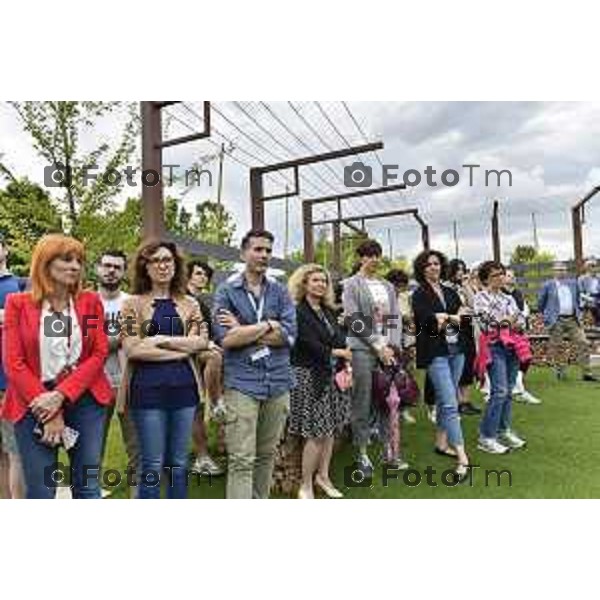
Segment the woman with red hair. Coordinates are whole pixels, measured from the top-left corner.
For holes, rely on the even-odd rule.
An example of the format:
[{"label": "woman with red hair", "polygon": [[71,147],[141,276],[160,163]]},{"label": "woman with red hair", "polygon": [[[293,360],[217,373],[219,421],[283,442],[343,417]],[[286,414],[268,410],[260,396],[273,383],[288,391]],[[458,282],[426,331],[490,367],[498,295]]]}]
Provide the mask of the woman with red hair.
[{"label": "woman with red hair", "polygon": [[10,295],[4,310],[3,361],[8,383],[6,397],[1,416],[14,424],[15,434],[24,472],[27,498],[50,499],[55,495],[58,446],[63,446],[69,453],[71,486],[74,498],[100,498],[99,471],[106,408],[113,400],[112,390],[104,372],[104,364],[108,354],[108,340],[104,330],[104,311],[98,294],[81,290],[85,259],[83,245],[75,239],[58,234],[44,236],[37,244],[32,255],[30,274],[32,287],[31,292]]}]

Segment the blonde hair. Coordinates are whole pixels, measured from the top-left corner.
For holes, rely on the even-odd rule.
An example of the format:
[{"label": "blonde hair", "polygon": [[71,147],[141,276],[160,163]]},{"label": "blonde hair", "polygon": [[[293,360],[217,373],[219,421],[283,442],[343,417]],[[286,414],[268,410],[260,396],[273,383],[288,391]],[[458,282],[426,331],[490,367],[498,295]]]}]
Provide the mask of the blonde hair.
[{"label": "blonde hair", "polygon": [[331,278],[329,273],[323,266],[316,264],[306,264],[297,269],[291,276],[288,282],[288,289],[293,301],[298,304],[304,300],[306,296],[306,286],[309,278],[316,273],[321,273],[325,275],[327,282],[327,289],[322,303],[329,308],[334,308],[334,293]]},{"label": "blonde hair", "polygon": [[[83,244],[74,238],[58,234],[50,234],[41,238],[36,245],[32,254],[30,272],[33,299],[37,302],[41,302],[45,298],[54,292],[54,283],[49,273],[49,266],[52,261],[59,257],[75,256],[82,263],[81,278],[85,275],[83,265],[85,261],[85,253]],[[82,279],[71,291],[75,296],[82,290]]]}]

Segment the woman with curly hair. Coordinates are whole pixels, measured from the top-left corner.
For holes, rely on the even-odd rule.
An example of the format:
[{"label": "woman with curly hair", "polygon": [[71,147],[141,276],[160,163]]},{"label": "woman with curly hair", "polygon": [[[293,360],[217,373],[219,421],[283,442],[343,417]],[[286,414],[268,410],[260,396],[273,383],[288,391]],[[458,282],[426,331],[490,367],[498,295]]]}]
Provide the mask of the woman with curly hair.
[{"label": "woman with curly hair", "polygon": [[302,499],[313,499],[315,483],[329,498],[341,498],[342,494],[335,488],[330,479],[329,470],[335,437],[350,420],[350,401],[348,395],[337,387],[334,381],[336,363],[345,361],[350,362],[352,358],[351,353],[346,347],[346,340],[339,327],[334,308],[334,297],[330,275],[323,267],[313,264],[301,266],[291,277],[288,284],[291,297],[296,304],[298,329],[298,337],[291,356],[291,361],[297,381],[296,387],[291,391],[289,432],[305,439],[302,460],[302,482],[298,496]]},{"label": "woman with curly hair", "polygon": [[165,468],[169,473],[169,481],[166,487],[167,497],[171,499],[187,498],[187,471],[188,443],[191,437],[194,418],[201,396],[201,385],[196,360],[197,354],[208,348],[208,332],[197,302],[186,294],[184,261],[174,243],[163,241],[153,241],[142,244],[134,259],[133,295],[126,300],[122,308],[123,328],[123,347],[128,361],[119,393],[119,408],[123,410],[125,401],[137,431],[140,446],[142,474],[138,479],[138,497],[142,499],[160,499],[160,486]]},{"label": "woman with curly hair", "polygon": [[414,262],[414,275],[419,285],[412,298],[417,335],[417,368],[425,369],[435,394],[437,426],[435,453],[457,459],[456,473],[461,480],[468,475],[469,461],[466,452],[458,410],[459,382],[463,371],[465,359],[465,329],[460,326],[462,316],[470,312],[463,306],[459,295],[450,287],[442,284],[441,281],[447,270],[447,259],[442,253],[434,250],[427,250],[418,255]]}]

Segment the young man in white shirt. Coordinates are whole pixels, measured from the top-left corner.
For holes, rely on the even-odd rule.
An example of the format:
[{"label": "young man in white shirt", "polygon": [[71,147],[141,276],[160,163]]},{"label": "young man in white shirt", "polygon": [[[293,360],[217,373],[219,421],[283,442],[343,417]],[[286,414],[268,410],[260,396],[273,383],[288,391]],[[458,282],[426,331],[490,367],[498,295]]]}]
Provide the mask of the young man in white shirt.
[{"label": "young man in white shirt", "polygon": [[[116,396],[123,374],[123,361],[118,323],[120,319],[123,302],[130,296],[121,289],[125,277],[127,266],[127,259],[125,254],[118,250],[106,250],[100,257],[96,266],[96,273],[98,281],[98,291],[104,307],[108,330],[109,348],[109,356],[106,362],[105,370]],[[128,469],[137,469],[139,456],[139,446],[135,429],[126,413],[118,413],[123,442],[125,446],[128,460]],[[107,437],[114,410],[114,405],[108,409],[102,457],[104,461]]]}]

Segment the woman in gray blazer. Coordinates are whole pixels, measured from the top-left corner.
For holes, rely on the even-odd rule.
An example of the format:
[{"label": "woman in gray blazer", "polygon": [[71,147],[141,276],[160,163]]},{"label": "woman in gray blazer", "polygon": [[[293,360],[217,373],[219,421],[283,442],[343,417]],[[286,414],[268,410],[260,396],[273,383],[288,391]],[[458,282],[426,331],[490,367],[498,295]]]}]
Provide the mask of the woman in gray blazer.
[{"label": "woman in gray blazer", "polygon": [[[402,324],[395,291],[391,284],[378,276],[377,272],[382,256],[382,247],[375,241],[369,240],[360,245],[356,251],[359,258],[360,268],[356,274],[344,282],[343,301],[345,319],[348,329],[348,345],[352,352],[353,381],[352,404],[352,428],[354,444],[357,452],[356,467],[367,476],[372,473],[373,466],[367,452],[370,434],[369,419],[371,408],[372,386],[372,375],[378,364],[389,365],[395,361],[397,352],[401,349],[402,331]],[[399,455],[390,466],[399,469],[408,468]],[[384,437],[388,435],[386,419],[380,419]]]}]

